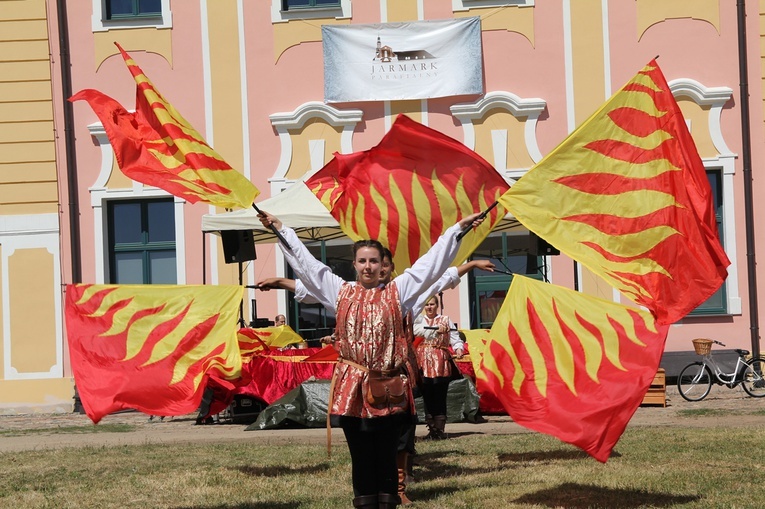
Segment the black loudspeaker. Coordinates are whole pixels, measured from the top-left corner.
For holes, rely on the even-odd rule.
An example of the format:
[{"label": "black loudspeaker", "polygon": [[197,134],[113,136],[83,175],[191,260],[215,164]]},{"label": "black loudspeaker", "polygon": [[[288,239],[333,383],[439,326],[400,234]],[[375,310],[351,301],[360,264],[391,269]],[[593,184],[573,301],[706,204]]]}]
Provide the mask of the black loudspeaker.
[{"label": "black loudspeaker", "polygon": [[252,230],[229,230],[220,232],[221,236],[225,261],[228,264],[248,261],[256,259],[256,255],[253,234]]},{"label": "black loudspeaker", "polygon": [[552,256],[559,255],[560,251],[532,232],[529,232],[529,254],[535,256]]},{"label": "black loudspeaker", "polygon": [[233,423],[240,424],[250,424],[254,422],[262,410],[268,406],[258,398],[246,395],[236,394],[228,409]]}]

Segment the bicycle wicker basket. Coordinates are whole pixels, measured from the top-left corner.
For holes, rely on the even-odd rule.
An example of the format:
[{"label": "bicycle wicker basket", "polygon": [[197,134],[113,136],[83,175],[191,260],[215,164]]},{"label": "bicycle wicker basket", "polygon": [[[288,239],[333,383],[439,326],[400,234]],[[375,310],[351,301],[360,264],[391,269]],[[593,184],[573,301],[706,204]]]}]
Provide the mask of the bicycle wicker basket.
[{"label": "bicycle wicker basket", "polygon": [[695,352],[699,355],[708,355],[711,351],[711,349],[713,342],[711,339],[698,338],[691,340],[694,346]]}]

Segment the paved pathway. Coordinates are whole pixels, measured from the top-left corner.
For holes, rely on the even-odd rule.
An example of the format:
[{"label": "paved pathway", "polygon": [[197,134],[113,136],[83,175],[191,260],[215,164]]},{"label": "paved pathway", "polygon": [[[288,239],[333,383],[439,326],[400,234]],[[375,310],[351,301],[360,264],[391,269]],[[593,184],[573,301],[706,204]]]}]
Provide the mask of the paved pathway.
[{"label": "paved pathway", "polygon": [[[325,443],[327,431],[323,428],[255,431],[245,431],[246,425],[237,424],[195,425],[195,415],[151,420],[146,415],[136,412],[125,412],[105,417],[99,425],[128,424],[130,430],[125,432],[84,432],[83,427],[93,426],[91,422],[84,414],[40,414],[0,416],[0,453],[23,450],[71,447],[192,442],[257,441],[264,444],[275,443]],[[765,425],[765,399],[750,398],[740,388],[732,389],[714,387],[709,397],[701,402],[691,403],[681,399],[673,387],[667,389],[668,406],[639,407],[628,426],[732,426]],[[513,422],[508,416],[487,416],[487,422],[479,424],[463,423],[447,424],[447,432],[454,437],[472,434],[503,434],[524,433],[529,431]],[[333,429],[333,444],[345,442],[341,430]],[[423,436],[427,432],[425,426],[417,426],[417,436]],[[725,414],[735,415],[735,419],[722,419]]]}]

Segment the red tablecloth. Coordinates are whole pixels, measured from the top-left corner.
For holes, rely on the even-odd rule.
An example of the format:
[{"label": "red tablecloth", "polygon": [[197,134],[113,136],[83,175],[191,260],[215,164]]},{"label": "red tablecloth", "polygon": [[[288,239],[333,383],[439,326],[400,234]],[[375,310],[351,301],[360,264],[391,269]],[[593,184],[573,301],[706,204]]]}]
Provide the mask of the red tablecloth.
[{"label": "red tablecloth", "polygon": [[[242,384],[234,390],[232,394],[240,394],[258,398],[267,404],[271,404],[305,381],[311,379],[331,379],[334,367],[334,362],[302,362],[303,359],[318,352],[322,348],[308,348],[306,349],[291,349],[280,351],[272,351],[265,355],[257,355],[242,367]],[[502,414],[506,413],[499,401],[490,394],[483,394],[480,399],[480,408],[483,413],[490,414]],[[469,360],[458,360],[456,364],[462,373],[475,381],[475,375],[472,364]]]},{"label": "red tablecloth", "polygon": [[273,352],[268,355],[260,355],[253,357],[251,361],[243,365],[242,370],[243,379],[250,381],[235,390],[235,394],[241,394],[256,397],[266,403],[271,404],[308,379],[331,379],[334,368],[334,362],[301,362],[305,357],[317,352],[321,348],[308,348],[306,349],[295,349]]}]

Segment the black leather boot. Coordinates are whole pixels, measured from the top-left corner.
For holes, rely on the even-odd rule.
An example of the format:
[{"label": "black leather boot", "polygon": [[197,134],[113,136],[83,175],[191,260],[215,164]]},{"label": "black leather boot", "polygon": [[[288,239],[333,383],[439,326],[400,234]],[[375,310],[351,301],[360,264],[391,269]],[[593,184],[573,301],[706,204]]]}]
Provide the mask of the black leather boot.
[{"label": "black leather boot", "polygon": [[353,499],[353,507],[359,509],[378,509],[378,495],[361,495],[363,496],[358,496]]},{"label": "black leather boot", "polygon": [[442,440],[449,438],[445,432],[445,428],[447,417],[446,415],[439,415],[433,417],[435,425],[434,439]]},{"label": "black leather boot", "polygon": [[379,505],[378,505],[379,509],[395,509],[401,502],[400,498],[396,495],[385,493],[381,493],[378,495]]}]

